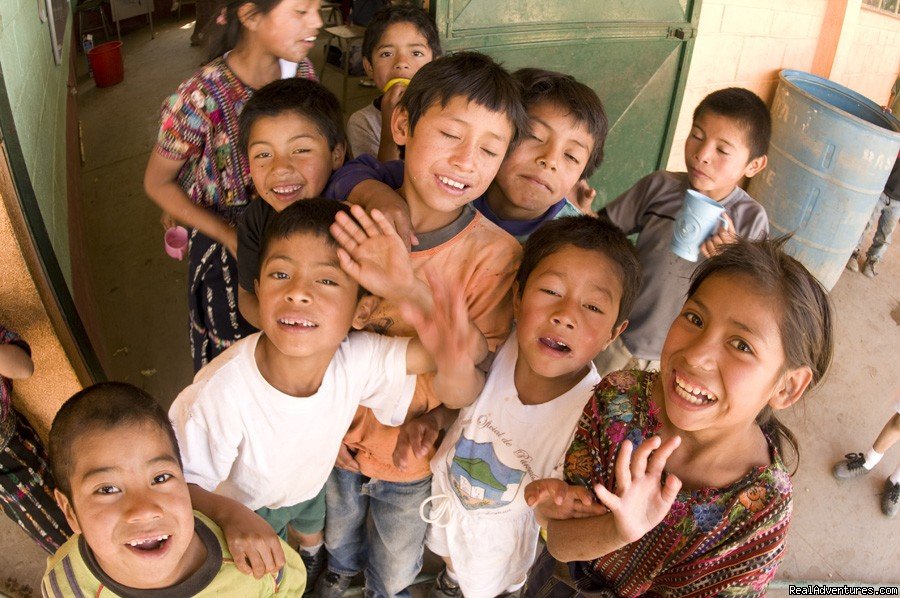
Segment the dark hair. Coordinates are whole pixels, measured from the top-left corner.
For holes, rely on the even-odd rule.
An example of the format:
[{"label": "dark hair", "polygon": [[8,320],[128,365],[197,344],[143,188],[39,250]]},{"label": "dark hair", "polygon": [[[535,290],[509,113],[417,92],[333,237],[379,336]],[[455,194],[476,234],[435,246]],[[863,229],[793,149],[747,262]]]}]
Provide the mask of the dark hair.
[{"label": "dark hair", "polygon": [[[242,25],[238,16],[239,8],[246,4],[254,5],[254,13],[265,15],[271,11],[283,0],[224,0],[217,4],[217,10],[208,25],[210,29],[210,37],[208,61],[211,61],[225,54],[236,46],[241,37]],[[218,23],[220,13],[224,16],[224,25]]]},{"label": "dark hair", "polygon": [[[785,369],[807,366],[813,371],[809,391],[821,382],[832,362],[834,337],[832,308],[826,292],[818,281],[800,262],[784,253],[782,249],[789,237],[780,238],[753,242],[742,239],[729,245],[719,254],[700,264],[693,274],[687,297],[693,296],[708,278],[719,275],[740,276],[750,280],[755,292],[771,297],[776,306],[774,310],[780,317],[779,328],[786,360]],[[755,419],[781,453],[784,440],[791,447],[799,462],[799,446],[792,432],[778,420],[771,408],[766,406]]]},{"label": "dark hair", "polygon": [[254,93],[244,106],[239,118],[240,146],[245,153],[248,149],[251,127],[261,118],[278,116],[285,113],[295,113],[313,122],[320,133],[326,138],[330,151],[340,144],[347,145],[342,112],[339,101],[334,94],[318,82],[297,77],[273,81]]},{"label": "dark hair", "polygon": [[568,246],[596,252],[606,257],[617,265],[621,278],[622,294],[614,327],[620,325],[627,317],[641,288],[642,278],[642,269],[635,249],[622,231],[607,218],[603,216],[593,217],[585,215],[559,218],[543,225],[529,237],[524,246],[523,258],[516,276],[519,296],[523,293],[528,278],[541,261]]},{"label": "dark hair", "polygon": [[548,103],[567,111],[576,122],[584,124],[594,141],[594,146],[580,178],[589,178],[602,163],[604,146],[608,131],[608,119],[601,101],[594,90],[571,76],[561,73],[534,68],[523,68],[514,72],[513,76],[520,81],[523,87],[523,104],[526,109],[542,103]]},{"label": "dark hair", "polygon": [[366,29],[362,45],[362,55],[371,63],[375,49],[387,29],[392,25],[398,23],[408,23],[413,25],[426,40],[434,58],[440,57],[442,53],[439,35],[433,18],[421,7],[411,4],[397,4],[387,6],[376,12]]},{"label": "dark hair", "polygon": [[339,211],[350,214],[349,206],[343,202],[316,197],[295,202],[280,212],[273,216],[266,226],[260,245],[259,254],[261,266],[266,256],[269,246],[274,240],[285,239],[295,234],[306,233],[322,237],[335,247],[337,243],[332,236],[329,229]]},{"label": "dark hair", "polygon": [[750,160],[763,156],[767,154],[771,136],[771,118],[768,108],[761,98],[751,91],[743,88],[732,87],[713,92],[706,96],[695,109],[693,116],[695,122],[708,111],[735,121],[746,131],[746,142],[750,152]]},{"label": "dark hair", "polygon": [[438,102],[444,108],[454,97],[461,97],[491,111],[505,114],[513,126],[513,136],[508,147],[513,148],[519,136],[528,130],[527,115],[522,104],[521,85],[509,72],[487,55],[476,52],[466,51],[439,58],[425,65],[416,73],[398,104],[408,113],[410,135],[421,116],[432,106]]},{"label": "dark hair", "polygon": [[102,382],[83,389],[75,394],[63,404],[53,420],[49,438],[49,458],[51,470],[59,490],[71,500],[70,478],[72,466],[76,457],[73,451],[77,440],[98,430],[106,431],[125,426],[146,424],[154,426],[164,432],[181,467],[182,463],[176,436],[166,412],[148,393],[130,384],[121,382]]}]

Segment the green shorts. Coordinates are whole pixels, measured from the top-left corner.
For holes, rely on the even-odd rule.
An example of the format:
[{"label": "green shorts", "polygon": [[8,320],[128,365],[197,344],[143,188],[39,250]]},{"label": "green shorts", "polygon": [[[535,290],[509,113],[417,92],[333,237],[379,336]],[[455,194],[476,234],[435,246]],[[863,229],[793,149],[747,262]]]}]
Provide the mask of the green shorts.
[{"label": "green shorts", "polygon": [[305,534],[313,534],[324,530],[326,510],[325,493],[324,486],[316,497],[292,506],[271,509],[263,506],[255,512],[271,525],[282,539],[287,540],[287,529],[288,525],[298,532]]}]

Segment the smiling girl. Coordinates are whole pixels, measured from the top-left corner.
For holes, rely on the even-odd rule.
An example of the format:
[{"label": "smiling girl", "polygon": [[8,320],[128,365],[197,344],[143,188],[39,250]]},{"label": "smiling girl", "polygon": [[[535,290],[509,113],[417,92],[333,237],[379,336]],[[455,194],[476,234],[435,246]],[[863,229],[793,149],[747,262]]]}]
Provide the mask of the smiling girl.
[{"label": "smiling girl", "polygon": [[307,56],[323,23],[319,14],[320,0],[227,0],[217,20],[223,29],[220,41],[213,45],[210,62],[182,84],[163,104],[157,143],[145,170],[144,187],[148,196],[163,209],[166,224],[173,219],[191,228],[189,253],[189,302],[192,354],[195,372],[235,341],[254,331],[237,310],[236,221],[250,200],[252,186],[247,158],[239,142],[238,116],[252,92],[277,79],[298,76],[315,80],[315,75]]},{"label": "smiling girl", "polygon": [[[794,436],[774,417],[774,412],[792,405],[821,380],[832,361],[833,338],[831,308],[823,289],[800,263],[780,251],[778,242],[738,242],[697,268],[684,307],[671,326],[663,348],[660,372],[620,371],[606,376],[585,408],[566,458],[565,481],[541,480],[530,485],[527,495],[546,531],[550,555],[569,564],[570,579],[541,584],[536,573],[529,582],[529,594],[562,596],[599,591],[628,597],[648,593],[661,596],[741,594],[764,594],[783,556],[785,537],[792,513],[792,484],[781,455],[784,442],[797,451]],[[599,515],[587,513],[590,488],[609,512]]]}]

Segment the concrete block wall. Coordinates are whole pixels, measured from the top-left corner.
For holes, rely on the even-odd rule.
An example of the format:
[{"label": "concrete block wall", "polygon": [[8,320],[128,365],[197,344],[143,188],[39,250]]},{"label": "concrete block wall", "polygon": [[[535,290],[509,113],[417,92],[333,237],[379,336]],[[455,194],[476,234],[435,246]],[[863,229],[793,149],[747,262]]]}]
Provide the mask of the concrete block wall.
[{"label": "concrete block wall", "polygon": [[789,68],[809,71],[812,66],[828,0],[792,0],[788,2],[777,0],[703,0],[697,33],[683,100],[677,122],[672,149],[666,167],[670,170],[684,170],[683,146],[690,130],[692,113],[697,104],[710,92],[729,86],[747,87],[757,93],[768,103],[773,98],[779,70]]},{"label": "concrete block wall", "polygon": [[70,14],[64,33],[62,63],[56,66],[52,53],[49,25],[38,18],[38,3],[34,0],[0,0],[0,62],[18,136],[43,219],[63,273],[71,289],[71,273],[67,218],[65,119],[68,68],[72,29],[72,18]]},{"label": "concrete block wall", "polygon": [[886,105],[889,99],[890,91],[900,68],[900,16],[890,15],[863,5],[849,47],[844,56],[839,56],[836,62],[837,72],[832,76],[833,80],[854,90],[882,105]]}]

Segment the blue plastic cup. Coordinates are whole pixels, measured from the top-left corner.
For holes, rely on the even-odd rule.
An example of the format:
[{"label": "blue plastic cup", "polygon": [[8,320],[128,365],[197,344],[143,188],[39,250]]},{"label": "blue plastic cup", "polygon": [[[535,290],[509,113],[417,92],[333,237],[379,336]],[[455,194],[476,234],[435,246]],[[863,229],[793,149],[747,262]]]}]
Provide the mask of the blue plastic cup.
[{"label": "blue plastic cup", "polygon": [[722,205],[708,197],[696,191],[689,189],[686,193],[684,203],[675,222],[671,248],[676,255],[686,260],[694,262],[698,260],[701,245],[716,231],[720,222],[727,229],[728,225],[723,215],[725,209]]}]

